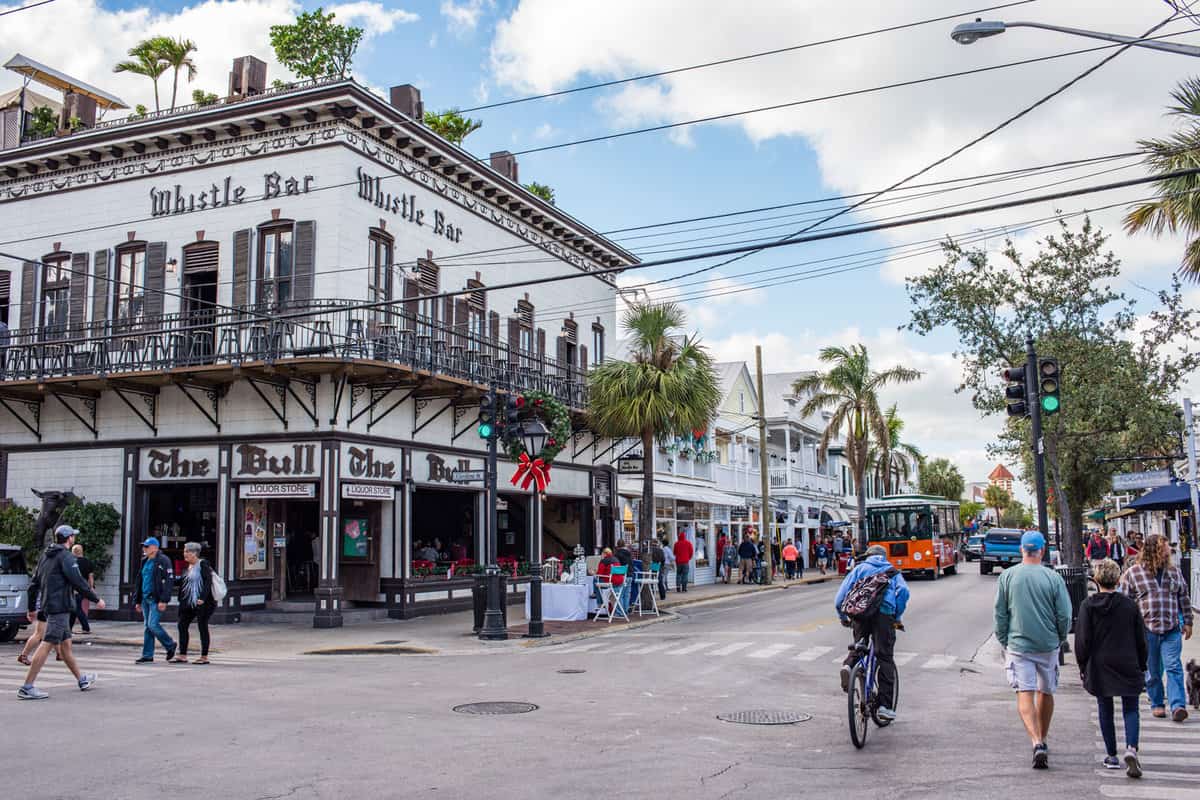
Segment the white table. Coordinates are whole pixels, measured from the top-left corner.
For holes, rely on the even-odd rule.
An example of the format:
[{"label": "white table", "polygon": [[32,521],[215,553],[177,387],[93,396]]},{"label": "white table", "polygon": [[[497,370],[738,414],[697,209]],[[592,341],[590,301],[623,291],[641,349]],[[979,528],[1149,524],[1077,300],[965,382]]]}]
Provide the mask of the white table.
[{"label": "white table", "polygon": [[[589,612],[594,612],[597,607],[592,587],[592,580],[582,585],[576,584],[542,583],[542,620],[577,621],[587,620]],[[525,613],[527,620],[530,615],[530,596],[526,591],[525,604]]]}]

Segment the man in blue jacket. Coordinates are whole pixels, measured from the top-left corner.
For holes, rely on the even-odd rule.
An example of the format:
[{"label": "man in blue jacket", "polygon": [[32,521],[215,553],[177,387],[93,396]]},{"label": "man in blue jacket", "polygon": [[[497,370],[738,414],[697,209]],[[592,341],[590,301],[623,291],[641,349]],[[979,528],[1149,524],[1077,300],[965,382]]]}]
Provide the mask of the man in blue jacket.
[{"label": "man in blue jacket", "polygon": [[142,655],[135,663],[153,662],[155,638],[161,643],[166,652],[166,661],[170,662],[174,658],[177,646],[161,625],[160,617],[173,595],[173,578],[171,561],[159,550],[159,540],[155,537],[149,537],[143,543],[143,556],[138,575],[135,580],[133,597],[136,611],[142,612],[145,624]]},{"label": "man in blue jacket", "polygon": [[880,719],[895,720],[895,714],[893,698],[896,679],[896,666],[894,661],[895,633],[906,607],[910,593],[906,583],[899,571],[889,580],[879,610],[870,618],[851,621],[842,611],[843,602],[850,591],[860,581],[892,568],[885,549],[879,545],[873,545],[866,550],[866,558],[846,575],[835,598],[835,608],[843,625],[853,627],[854,640],[841,669],[841,684],[844,691],[849,691],[850,671],[859,657],[853,644],[870,636],[874,638],[876,659],[878,663],[878,695],[883,703],[877,712]]}]

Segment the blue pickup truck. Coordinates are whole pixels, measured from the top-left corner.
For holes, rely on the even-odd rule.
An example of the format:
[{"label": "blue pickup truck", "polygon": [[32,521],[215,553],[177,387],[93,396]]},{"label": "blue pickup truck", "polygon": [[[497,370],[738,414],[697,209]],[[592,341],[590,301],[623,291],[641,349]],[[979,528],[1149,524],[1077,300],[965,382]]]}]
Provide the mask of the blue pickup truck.
[{"label": "blue pickup truck", "polygon": [[980,575],[990,575],[994,568],[998,566],[1002,568],[1019,563],[1022,558],[1020,550],[1020,541],[1024,531],[1020,529],[993,527],[986,532],[982,546],[982,551],[980,555]]}]

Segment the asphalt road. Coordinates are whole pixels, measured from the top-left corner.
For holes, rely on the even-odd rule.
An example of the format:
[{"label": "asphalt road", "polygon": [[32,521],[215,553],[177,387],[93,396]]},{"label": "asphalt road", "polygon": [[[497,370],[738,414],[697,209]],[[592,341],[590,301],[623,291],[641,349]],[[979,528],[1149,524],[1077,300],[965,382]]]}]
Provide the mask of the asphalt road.
[{"label": "asphalt road", "polygon": [[[133,665],[129,648],[79,647],[83,664],[102,673],[97,689],[81,694],[64,681],[62,666],[47,666],[48,702],[18,702],[12,693],[0,700],[0,755],[7,763],[0,785],[13,798],[164,798],[178,795],[260,800],[363,797],[609,798],[616,797],[782,798],[791,796],[925,798],[1200,798],[1200,768],[1189,766],[1200,740],[1200,723],[1177,726],[1144,718],[1145,752],[1159,758],[1140,784],[1101,770],[1091,703],[1068,668],[1051,737],[1052,770],[1036,773],[1029,768],[1030,752],[989,636],[994,580],[969,569],[959,576],[912,583],[913,599],[897,647],[901,669],[900,719],[885,731],[872,728],[866,750],[852,748],[835,662],[843,656],[848,637],[831,612],[835,583],[788,589],[686,608],[678,620],[584,640],[470,656],[375,655],[237,659],[234,654],[211,666]],[[760,726],[719,722],[716,714],[759,709],[811,713],[812,719],[792,725]],[[477,701],[520,701],[538,704],[538,711],[510,716],[469,716],[452,712],[452,706]],[[15,689],[11,646],[0,647],[0,682]]]}]

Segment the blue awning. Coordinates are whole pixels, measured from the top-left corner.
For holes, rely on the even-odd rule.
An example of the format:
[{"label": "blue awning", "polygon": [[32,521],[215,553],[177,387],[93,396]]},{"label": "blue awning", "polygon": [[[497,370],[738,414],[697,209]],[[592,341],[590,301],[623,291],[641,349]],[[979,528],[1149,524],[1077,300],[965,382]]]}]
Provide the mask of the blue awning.
[{"label": "blue awning", "polygon": [[1165,486],[1158,487],[1129,503],[1126,507],[1142,511],[1165,510],[1186,510],[1190,503],[1189,486],[1183,482],[1175,482]]}]

